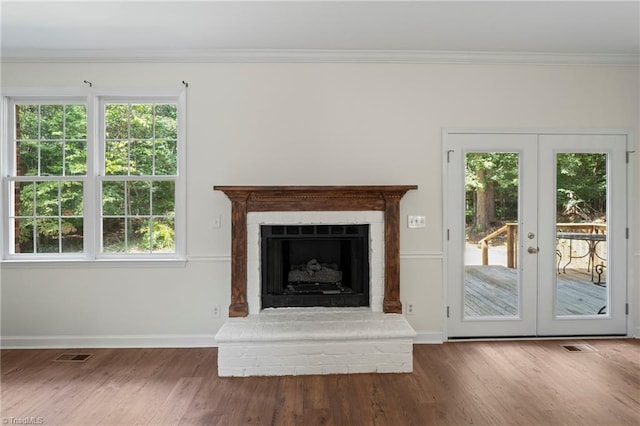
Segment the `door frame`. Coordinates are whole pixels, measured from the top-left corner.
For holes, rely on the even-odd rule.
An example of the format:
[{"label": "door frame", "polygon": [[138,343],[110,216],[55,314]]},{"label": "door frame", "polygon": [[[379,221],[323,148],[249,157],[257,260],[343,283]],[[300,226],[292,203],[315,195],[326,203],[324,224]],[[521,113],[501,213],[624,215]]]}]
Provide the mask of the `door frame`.
[{"label": "door frame", "polygon": [[[463,127],[444,127],[441,134],[442,140],[441,146],[442,162],[442,216],[443,220],[442,235],[443,259],[442,266],[443,288],[442,294],[443,310],[443,341],[449,341],[448,318],[448,307],[449,279],[448,275],[449,259],[449,246],[448,241],[450,212],[448,211],[449,195],[448,187],[449,183],[448,174],[448,136],[454,134],[512,134],[523,135],[527,134],[544,135],[616,135],[626,137],[627,145],[627,168],[626,185],[627,207],[626,211],[627,227],[626,257],[627,267],[626,295],[627,299],[627,337],[640,337],[640,325],[636,326],[634,320],[637,314],[637,300],[640,293],[640,283],[637,282],[636,266],[636,257],[640,258],[636,252],[638,231],[636,227],[640,221],[635,214],[638,198],[635,187],[635,167],[638,145],[633,133],[629,130],[604,128],[596,129],[556,128],[485,128]],[[551,337],[537,337],[545,340]],[[576,336],[583,339],[588,336]],[[504,339],[497,336],[495,339]]]}]

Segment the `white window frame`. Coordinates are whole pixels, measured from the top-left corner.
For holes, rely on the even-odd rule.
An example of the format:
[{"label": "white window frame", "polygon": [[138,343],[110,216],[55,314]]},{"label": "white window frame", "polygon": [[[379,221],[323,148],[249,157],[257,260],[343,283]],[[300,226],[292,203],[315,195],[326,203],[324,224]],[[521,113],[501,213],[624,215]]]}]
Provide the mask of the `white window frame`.
[{"label": "white window frame", "polygon": [[[2,182],[0,186],[0,227],[2,234],[0,245],[0,260],[4,265],[32,263],[44,265],[77,263],[90,264],[94,262],[107,263],[120,267],[123,261],[127,264],[143,264],[147,262],[184,265],[186,261],[186,93],[184,89],[107,90],[47,89],[1,89],[0,117],[3,131],[0,137],[0,166]],[[144,103],[171,103],[177,105],[177,149],[178,161],[175,182],[175,253],[102,253],[101,196],[100,189],[103,176],[104,152],[104,115],[101,109],[105,104],[115,102]],[[15,151],[15,121],[13,105],[22,102],[82,103],[87,105],[87,176],[74,176],[74,180],[84,181],[83,202],[84,232],[84,251],[80,253],[12,253],[13,234],[9,219],[13,202],[10,191],[10,181],[16,176]]]}]

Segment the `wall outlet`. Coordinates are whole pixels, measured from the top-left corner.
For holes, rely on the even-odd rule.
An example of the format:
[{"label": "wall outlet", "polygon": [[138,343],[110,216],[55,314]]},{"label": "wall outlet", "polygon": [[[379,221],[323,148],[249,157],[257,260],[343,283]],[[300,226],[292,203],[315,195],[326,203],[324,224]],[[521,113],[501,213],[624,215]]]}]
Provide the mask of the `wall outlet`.
[{"label": "wall outlet", "polygon": [[413,315],[414,313],[414,307],[412,303],[406,303],[404,304],[405,308],[405,314],[408,315]]},{"label": "wall outlet", "polygon": [[213,307],[212,316],[214,318],[219,318],[220,316],[220,306],[215,306]]},{"label": "wall outlet", "polygon": [[408,227],[411,228],[425,228],[426,226],[426,217],[422,215],[417,215],[419,216],[408,216]]}]

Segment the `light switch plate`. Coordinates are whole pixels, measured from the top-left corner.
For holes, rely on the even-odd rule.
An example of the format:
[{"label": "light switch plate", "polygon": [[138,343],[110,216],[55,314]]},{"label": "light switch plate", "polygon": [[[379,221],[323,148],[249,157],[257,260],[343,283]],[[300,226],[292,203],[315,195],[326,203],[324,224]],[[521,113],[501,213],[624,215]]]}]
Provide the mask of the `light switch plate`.
[{"label": "light switch plate", "polygon": [[425,228],[426,226],[426,217],[421,215],[415,216],[410,215],[409,217],[408,215],[408,227],[411,228]]}]

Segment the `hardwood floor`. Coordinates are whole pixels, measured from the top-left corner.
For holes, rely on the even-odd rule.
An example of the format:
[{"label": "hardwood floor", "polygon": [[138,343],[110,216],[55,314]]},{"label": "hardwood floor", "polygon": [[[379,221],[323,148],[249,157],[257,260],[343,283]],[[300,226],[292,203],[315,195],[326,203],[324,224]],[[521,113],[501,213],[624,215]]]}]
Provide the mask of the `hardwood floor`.
[{"label": "hardwood floor", "polygon": [[[281,377],[217,378],[216,348],[175,349],[97,349],[65,351],[61,350],[3,350],[1,356],[1,414],[3,424],[25,423],[51,425],[162,425],[555,425],[640,425],[640,341],[630,339],[567,341],[550,340],[540,341],[461,342],[414,346],[414,372],[410,374],[375,374]],[[63,352],[94,354],[85,362],[61,362],[53,360]],[[561,347],[562,343],[589,343],[597,352],[580,353],[570,352]]]}]

